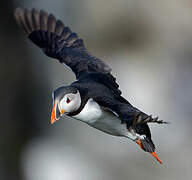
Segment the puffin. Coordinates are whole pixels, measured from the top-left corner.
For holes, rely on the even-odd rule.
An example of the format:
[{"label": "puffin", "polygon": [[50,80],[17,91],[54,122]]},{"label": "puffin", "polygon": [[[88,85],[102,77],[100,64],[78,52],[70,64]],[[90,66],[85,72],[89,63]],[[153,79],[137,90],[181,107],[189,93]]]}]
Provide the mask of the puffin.
[{"label": "puffin", "polygon": [[26,9],[18,7],[14,11],[14,16],[17,23],[25,33],[30,40],[36,45],[49,57],[55,59],[69,67],[74,73],[77,80],[68,86],[62,86],[53,91],[52,95],[53,103],[53,107],[51,115],[51,124],[53,124],[65,115],[85,123],[92,127],[111,135],[127,138],[137,143],[141,148],[143,150],[154,156],[159,163],[163,163],[155,152],[155,146],[152,140],[151,134],[148,123],[153,123],[162,124],[167,122],[158,119],[158,117],[154,118],[150,115],[148,115],[135,107],[127,100],[123,97],[115,78],[111,73],[111,68],[106,63],[90,54],[86,48],[82,39],[80,39],[76,33],[72,32],[70,28],[64,24],[61,20],[55,18],[54,14],[49,14],[43,10],[31,9]]}]

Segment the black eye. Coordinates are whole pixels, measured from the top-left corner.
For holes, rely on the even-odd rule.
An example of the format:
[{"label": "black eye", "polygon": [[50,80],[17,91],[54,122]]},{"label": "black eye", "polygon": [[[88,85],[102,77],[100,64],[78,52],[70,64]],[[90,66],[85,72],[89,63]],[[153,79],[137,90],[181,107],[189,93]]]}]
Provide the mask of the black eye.
[{"label": "black eye", "polygon": [[68,97],[66,101],[68,103],[70,103],[71,101]]}]

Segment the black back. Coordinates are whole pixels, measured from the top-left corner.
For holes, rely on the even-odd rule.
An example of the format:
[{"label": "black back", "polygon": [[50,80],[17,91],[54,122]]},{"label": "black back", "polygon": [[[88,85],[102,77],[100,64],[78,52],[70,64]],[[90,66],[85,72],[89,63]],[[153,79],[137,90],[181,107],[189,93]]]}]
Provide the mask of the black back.
[{"label": "black back", "polygon": [[72,86],[78,89],[82,97],[82,104],[80,108],[76,113],[80,112],[89,98],[93,98],[99,105],[106,107],[111,110],[115,112],[118,116],[122,123],[126,123],[128,128],[133,125],[137,133],[146,135],[152,146],[151,136],[149,128],[147,124],[145,124],[149,122],[164,123],[163,121],[158,121],[157,118],[153,119],[152,117],[147,115],[131,105],[128,101],[121,96],[121,92],[115,78],[111,74],[111,68],[101,60],[93,56],[89,53],[85,47],[82,39],[78,38],[77,34],[72,32],[62,21],[56,19],[52,14],[47,14],[44,10],[39,11],[35,9],[29,10],[27,9],[17,8],[14,13],[16,20],[18,24],[25,32],[30,40],[35,44],[42,49],[45,54],[50,57],[55,58],[60,62],[65,64],[70,67],[75,74],[78,81],[72,84]]}]

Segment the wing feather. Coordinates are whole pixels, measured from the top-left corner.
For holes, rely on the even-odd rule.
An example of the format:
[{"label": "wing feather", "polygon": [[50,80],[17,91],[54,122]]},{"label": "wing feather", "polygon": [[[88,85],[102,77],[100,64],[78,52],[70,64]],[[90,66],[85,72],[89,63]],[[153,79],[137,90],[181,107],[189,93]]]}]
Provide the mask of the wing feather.
[{"label": "wing feather", "polygon": [[111,68],[101,60],[91,55],[87,50],[84,45],[83,40],[79,38],[77,34],[71,31],[69,27],[65,26],[61,20],[57,20],[54,15],[48,13],[42,10],[38,11],[37,9],[33,8],[32,10],[17,8],[14,12],[15,18],[18,24],[24,31],[32,42],[42,49],[44,53],[50,57],[58,59],[61,63],[65,63],[66,65],[70,67],[75,74],[77,79],[81,81],[90,80],[102,84],[108,88],[117,102],[115,103],[109,101],[109,99],[105,100],[103,97],[96,100],[101,105],[109,108],[116,113],[117,113],[122,122],[122,123],[126,122],[128,127],[132,125],[136,126],[152,122],[161,124],[165,122],[149,116],[135,108],[125,99],[121,96],[121,92],[115,78],[111,74]]},{"label": "wing feather", "polygon": [[44,53],[50,57],[58,59],[62,63],[64,63],[72,69],[78,80],[81,74],[97,72],[102,73],[110,73],[111,69],[109,66],[99,59],[89,54],[86,48],[85,48],[82,40],[78,38],[77,34],[72,32],[68,27],[63,24],[61,20],[57,20],[53,14],[49,14],[42,10],[40,12],[34,8],[32,10],[17,8],[14,13],[15,18],[18,24],[25,32],[28,36],[30,40],[42,49]]}]

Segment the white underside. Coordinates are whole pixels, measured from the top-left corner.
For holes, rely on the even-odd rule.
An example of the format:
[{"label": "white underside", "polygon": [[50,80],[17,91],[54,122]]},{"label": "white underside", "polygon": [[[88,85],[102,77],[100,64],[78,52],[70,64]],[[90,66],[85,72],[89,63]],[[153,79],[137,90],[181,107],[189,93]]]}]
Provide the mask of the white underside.
[{"label": "white underside", "polygon": [[83,109],[78,115],[72,117],[78,120],[82,121],[95,128],[109,134],[117,136],[122,136],[127,137],[133,140],[135,140],[136,139],[138,135],[132,130],[127,130],[126,124],[121,124],[121,120],[118,118],[116,114],[109,110],[104,109],[99,106],[96,102],[91,99],[89,99],[87,103]]}]

